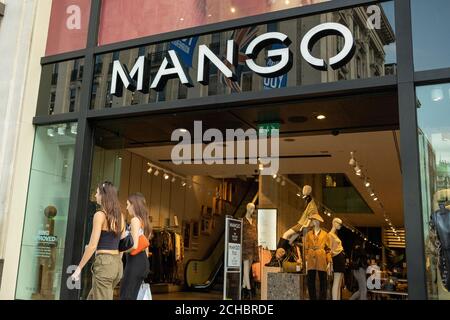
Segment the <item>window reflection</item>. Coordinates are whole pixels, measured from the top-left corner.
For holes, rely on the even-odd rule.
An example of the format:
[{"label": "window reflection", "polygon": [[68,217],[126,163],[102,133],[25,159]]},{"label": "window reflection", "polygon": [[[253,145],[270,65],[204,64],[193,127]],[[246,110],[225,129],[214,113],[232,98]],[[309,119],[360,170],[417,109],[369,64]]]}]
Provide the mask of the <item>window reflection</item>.
[{"label": "window reflection", "polygon": [[414,58],[415,70],[418,71],[450,67],[450,62],[449,58],[450,52],[450,42],[446,40],[448,37],[448,31],[450,28],[450,22],[447,15],[450,11],[450,1],[446,0],[412,0],[411,4],[412,10],[413,43],[414,53]]},{"label": "window reflection", "polygon": [[449,269],[450,257],[450,235],[447,231],[450,215],[450,126],[447,120],[450,116],[450,84],[441,84],[417,88],[417,109],[419,128],[419,141],[422,197],[426,258],[427,281],[429,297],[433,299],[450,299],[449,291],[450,287]]},{"label": "window reflection", "polygon": [[75,59],[77,60],[63,62],[44,66],[42,69],[40,88],[37,111],[38,116],[58,114],[78,111],[80,107],[80,98],[84,64],[84,59]]},{"label": "window reflection", "polygon": [[[213,34],[200,36],[101,55],[96,58],[96,71],[94,79],[94,91],[91,108],[96,109],[144,104],[181,99],[188,99],[252,91],[259,91],[279,88],[356,79],[364,79],[396,74],[396,62],[394,16],[394,7],[392,1],[378,5],[381,16],[379,28],[368,28],[368,22],[372,13],[368,7],[360,7],[323,14],[237,29]],[[110,95],[113,61],[117,59],[130,70],[139,56],[145,55],[149,61],[150,79],[154,78],[168,50],[174,50],[183,65],[187,67],[190,76],[196,85],[192,88],[183,87],[178,79],[170,79],[162,92],[150,89],[148,94],[124,90],[121,98]],[[336,70],[320,71],[310,66],[301,56],[299,50],[301,40],[308,30],[324,22],[338,22],[348,27],[354,35],[356,48],[354,57],[349,63]],[[265,78],[257,75],[249,69],[246,63],[245,47],[260,34],[274,31],[283,32],[293,41],[289,48],[294,54],[294,65],[288,73],[276,78]],[[239,63],[235,70],[237,81],[228,80],[212,63],[209,69],[209,85],[204,86],[195,82],[197,69],[198,46],[205,43],[223,62],[226,58],[226,44],[229,39],[235,40],[239,49]],[[334,35],[321,39],[312,50],[314,56],[328,58],[337,54],[344,45],[342,38]],[[267,50],[276,49],[277,44],[260,52],[256,61],[258,65],[267,66],[276,63],[267,58]]]},{"label": "window reflection", "polygon": [[[99,33],[99,45],[103,45],[121,41],[183,29],[266,13],[280,10],[326,2],[331,0],[210,0],[186,0],[175,2],[156,0],[151,1],[145,0],[135,0],[131,2],[127,0],[103,0]],[[117,17],[120,17],[120,23],[118,23]]]}]

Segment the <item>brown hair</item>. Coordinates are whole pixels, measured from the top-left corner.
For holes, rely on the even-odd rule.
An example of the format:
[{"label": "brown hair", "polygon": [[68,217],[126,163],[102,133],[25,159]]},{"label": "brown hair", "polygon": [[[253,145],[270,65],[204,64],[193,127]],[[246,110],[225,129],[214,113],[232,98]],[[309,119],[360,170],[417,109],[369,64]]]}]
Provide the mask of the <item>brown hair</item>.
[{"label": "brown hair", "polygon": [[101,196],[101,203],[102,211],[105,213],[107,222],[108,230],[114,232],[118,236],[122,232],[122,228],[123,220],[117,193],[117,190],[113,184],[109,181],[105,181],[98,186],[99,192]]},{"label": "brown hair", "polygon": [[130,202],[133,207],[135,215],[141,222],[143,226],[144,234],[146,237],[150,239],[152,231],[152,230],[149,218],[149,211],[146,202],[145,197],[140,193],[133,193],[135,194],[131,194],[128,198],[129,203]]}]

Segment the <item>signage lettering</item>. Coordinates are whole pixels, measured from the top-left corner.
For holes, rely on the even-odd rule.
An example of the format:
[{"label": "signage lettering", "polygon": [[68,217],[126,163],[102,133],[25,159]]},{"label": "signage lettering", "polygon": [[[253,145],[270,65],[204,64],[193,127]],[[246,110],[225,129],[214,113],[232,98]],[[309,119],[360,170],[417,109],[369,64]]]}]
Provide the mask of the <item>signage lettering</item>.
[{"label": "signage lettering", "polygon": [[[339,69],[353,57],[355,48],[353,35],[347,27],[338,23],[323,23],[309,30],[301,41],[300,50],[301,55],[313,68],[324,71],[328,69],[328,65],[333,69]],[[165,57],[158,71],[150,85],[148,62],[145,56],[139,56],[130,73],[119,60],[113,62],[111,94],[119,97],[123,95],[123,87],[130,91],[137,91],[148,94],[148,88],[158,91],[162,91],[169,79],[178,78],[183,85],[190,87],[194,85],[185,66],[181,62],[175,50],[168,50],[169,59]],[[257,37],[250,42],[245,52],[247,58],[245,62],[250,70],[265,78],[276,78],[286,74],[293,66],[293,55],[289,48],[291,41],[286,34],[278,32],[267,32]],[[208,86],[210,62],[227,78],[236,81],[236,75],[232,68],[237,66],[237,58],[238,50],[234,40],[227,40],[226,61],[223,61],[205,45],[200,45],[198,49],[198,57],[197,82]],[[336,35],[344,37],[344,47],[338,54],[330,58],[328,63],[323,59],[315,57],[310,53],[314,45],[320,39],[330,35]],[[267,56],[273,63],[262,66],[257,64],[255,60],[263,49],[269,46],[273,47],[267,51]]]}]

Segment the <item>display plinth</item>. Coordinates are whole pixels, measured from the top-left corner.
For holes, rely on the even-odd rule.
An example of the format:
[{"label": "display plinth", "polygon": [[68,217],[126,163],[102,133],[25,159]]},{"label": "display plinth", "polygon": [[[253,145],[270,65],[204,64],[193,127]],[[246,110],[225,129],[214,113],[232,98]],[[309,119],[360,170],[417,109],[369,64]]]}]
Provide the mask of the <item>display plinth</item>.
[{"label": "display plinth", "polygon": [[296,273],[286,273],[280,272],[278,273],[268,273],[267,286],[268,286],[267,295],[268,300],[304,300],[304,275]]},{"label": "display plinth", "polygon": [[281,272],[281,268],[279,267],[271,267],[263,266],[262,270],[261,285],[261,300],[268,300],[268,274],[272,274],[273,273],[275,274]]}]

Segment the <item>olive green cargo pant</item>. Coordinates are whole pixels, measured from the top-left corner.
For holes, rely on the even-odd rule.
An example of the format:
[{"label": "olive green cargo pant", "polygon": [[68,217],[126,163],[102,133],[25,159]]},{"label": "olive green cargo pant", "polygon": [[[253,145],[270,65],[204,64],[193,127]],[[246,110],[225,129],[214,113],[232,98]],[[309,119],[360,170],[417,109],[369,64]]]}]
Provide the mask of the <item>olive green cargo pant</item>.
[{"label": "olive green cargo pant", "polygon": [[113,300],[113,295],[114,289],[121,280],[123,273],[123,265],[120,255],[103,254],[97,254],[92,267],[92,287],[87,300]]}]

